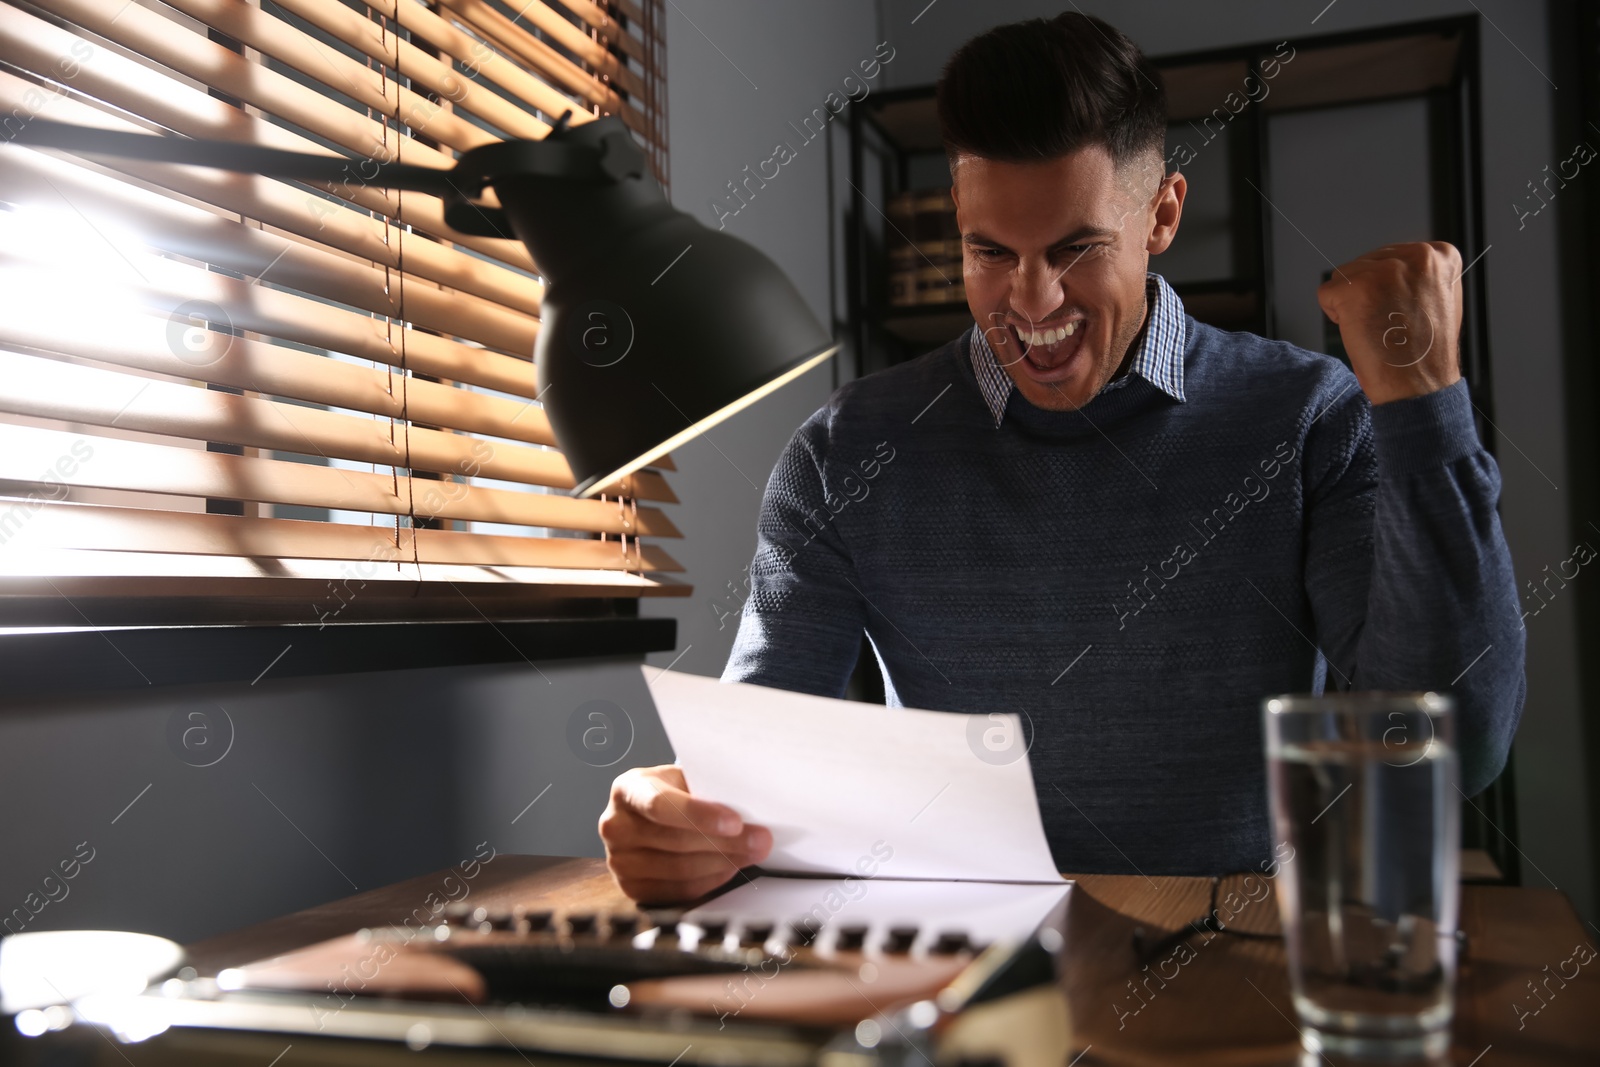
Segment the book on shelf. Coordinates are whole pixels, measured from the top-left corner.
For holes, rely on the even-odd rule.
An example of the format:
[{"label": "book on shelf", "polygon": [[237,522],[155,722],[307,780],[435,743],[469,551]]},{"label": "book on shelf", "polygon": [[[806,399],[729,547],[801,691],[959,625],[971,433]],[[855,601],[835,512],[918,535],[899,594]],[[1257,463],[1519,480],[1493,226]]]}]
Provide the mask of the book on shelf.
[{"label": "book on shelf", "polygon": [[886,215],[890,223],[886,241],[889,278],[889,302],[892,307],[965,304],[962,245],[953,202],[948,189],[903,192],[890,198]]}]

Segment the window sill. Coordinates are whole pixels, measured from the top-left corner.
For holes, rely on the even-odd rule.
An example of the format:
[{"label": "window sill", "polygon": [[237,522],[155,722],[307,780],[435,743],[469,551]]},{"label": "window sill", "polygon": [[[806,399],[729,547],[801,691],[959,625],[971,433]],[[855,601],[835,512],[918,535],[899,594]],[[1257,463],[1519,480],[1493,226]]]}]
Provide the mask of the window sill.
[{"label": "window sill", "polygon": [[4,704],[23,699],[152,686],[232,684],[377,671],[642,654],[675,648],[676,620],[669,618],[544,618],[504,621],[372,622],[320,624],[0,628],[0,677],[6,678]]}]

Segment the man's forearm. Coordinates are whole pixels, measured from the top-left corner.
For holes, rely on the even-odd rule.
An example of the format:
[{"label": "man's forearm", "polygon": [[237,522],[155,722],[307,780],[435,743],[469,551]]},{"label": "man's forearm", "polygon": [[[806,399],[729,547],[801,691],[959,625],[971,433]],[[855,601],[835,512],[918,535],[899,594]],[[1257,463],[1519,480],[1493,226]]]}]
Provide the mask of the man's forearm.
[{"label": "man's forearm", "polygon": [[1451,691],[1457,704],[1463,790],[1469,795],[1484,789],[1503,766],[1523,705],[1525,632],[1519,614],[1514,572],[1497,513],[1500,479],[1495,462],[1478,444],[1464,381],[1433,395],[1379,405],[1371,409],[1379,473],[1373,520],[1373,561],[1365,621],[1355,650],[1351,684],[1364,689],[1431,689]]}]

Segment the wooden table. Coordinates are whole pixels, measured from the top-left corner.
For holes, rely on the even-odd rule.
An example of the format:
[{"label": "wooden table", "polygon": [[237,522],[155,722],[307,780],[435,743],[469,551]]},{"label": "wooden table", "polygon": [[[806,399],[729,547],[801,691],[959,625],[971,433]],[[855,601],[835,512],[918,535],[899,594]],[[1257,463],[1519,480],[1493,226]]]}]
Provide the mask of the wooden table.
[{"label": "wooden table", "polygon": [[[1135,1001],[1127,983],[1143,978],[1131,948],[1132,929],[1142,925],[1156,937],[1205,913],[1210,881],[1196,878],[1084,875],[1077,879],[1068,932],[1066,986],[1077,1044],[1091,1046],[1078,1067],[1094,1063],[1290,1064],[1296,1061],[1298,1044],[1281,941],[1257,941],[1223,936],[1201,944],[1170,983],[1143,983],[1153,993]],[[1600,946],[1564,896],[1555,890],[1468,885],[1462,891],[1461,924],[1469,942],[1460,967],[1452,1062],[1459,1067],[1517,1067],[1521,1065],[1600,1063],[1600,957],[1586,963],[1570,981],[1553,976],[1578,946]],[[451,872],[439,872],[363,893],[189,946],[191,962],[203,975],[373,925],[398,922],[442,886]],[[471,882],[470,901],[491,908],[525,905],[593,910],[628,906],[599,860],[502,855],[483,865]]]}]

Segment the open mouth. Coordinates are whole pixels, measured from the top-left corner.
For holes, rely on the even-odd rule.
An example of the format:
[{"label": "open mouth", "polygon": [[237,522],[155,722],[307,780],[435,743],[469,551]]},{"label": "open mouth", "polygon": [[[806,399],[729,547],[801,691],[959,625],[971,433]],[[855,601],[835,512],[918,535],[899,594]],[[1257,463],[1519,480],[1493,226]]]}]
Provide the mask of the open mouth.
[{"label": "open mouth", "polygon": [[1059,381],[1068,375],[1082,350],[1089,322],[1085,317],[1023,328],[1008,323],[1007,327],[1023,356],[1017,363],[1032,377],[1041,381]]}]

